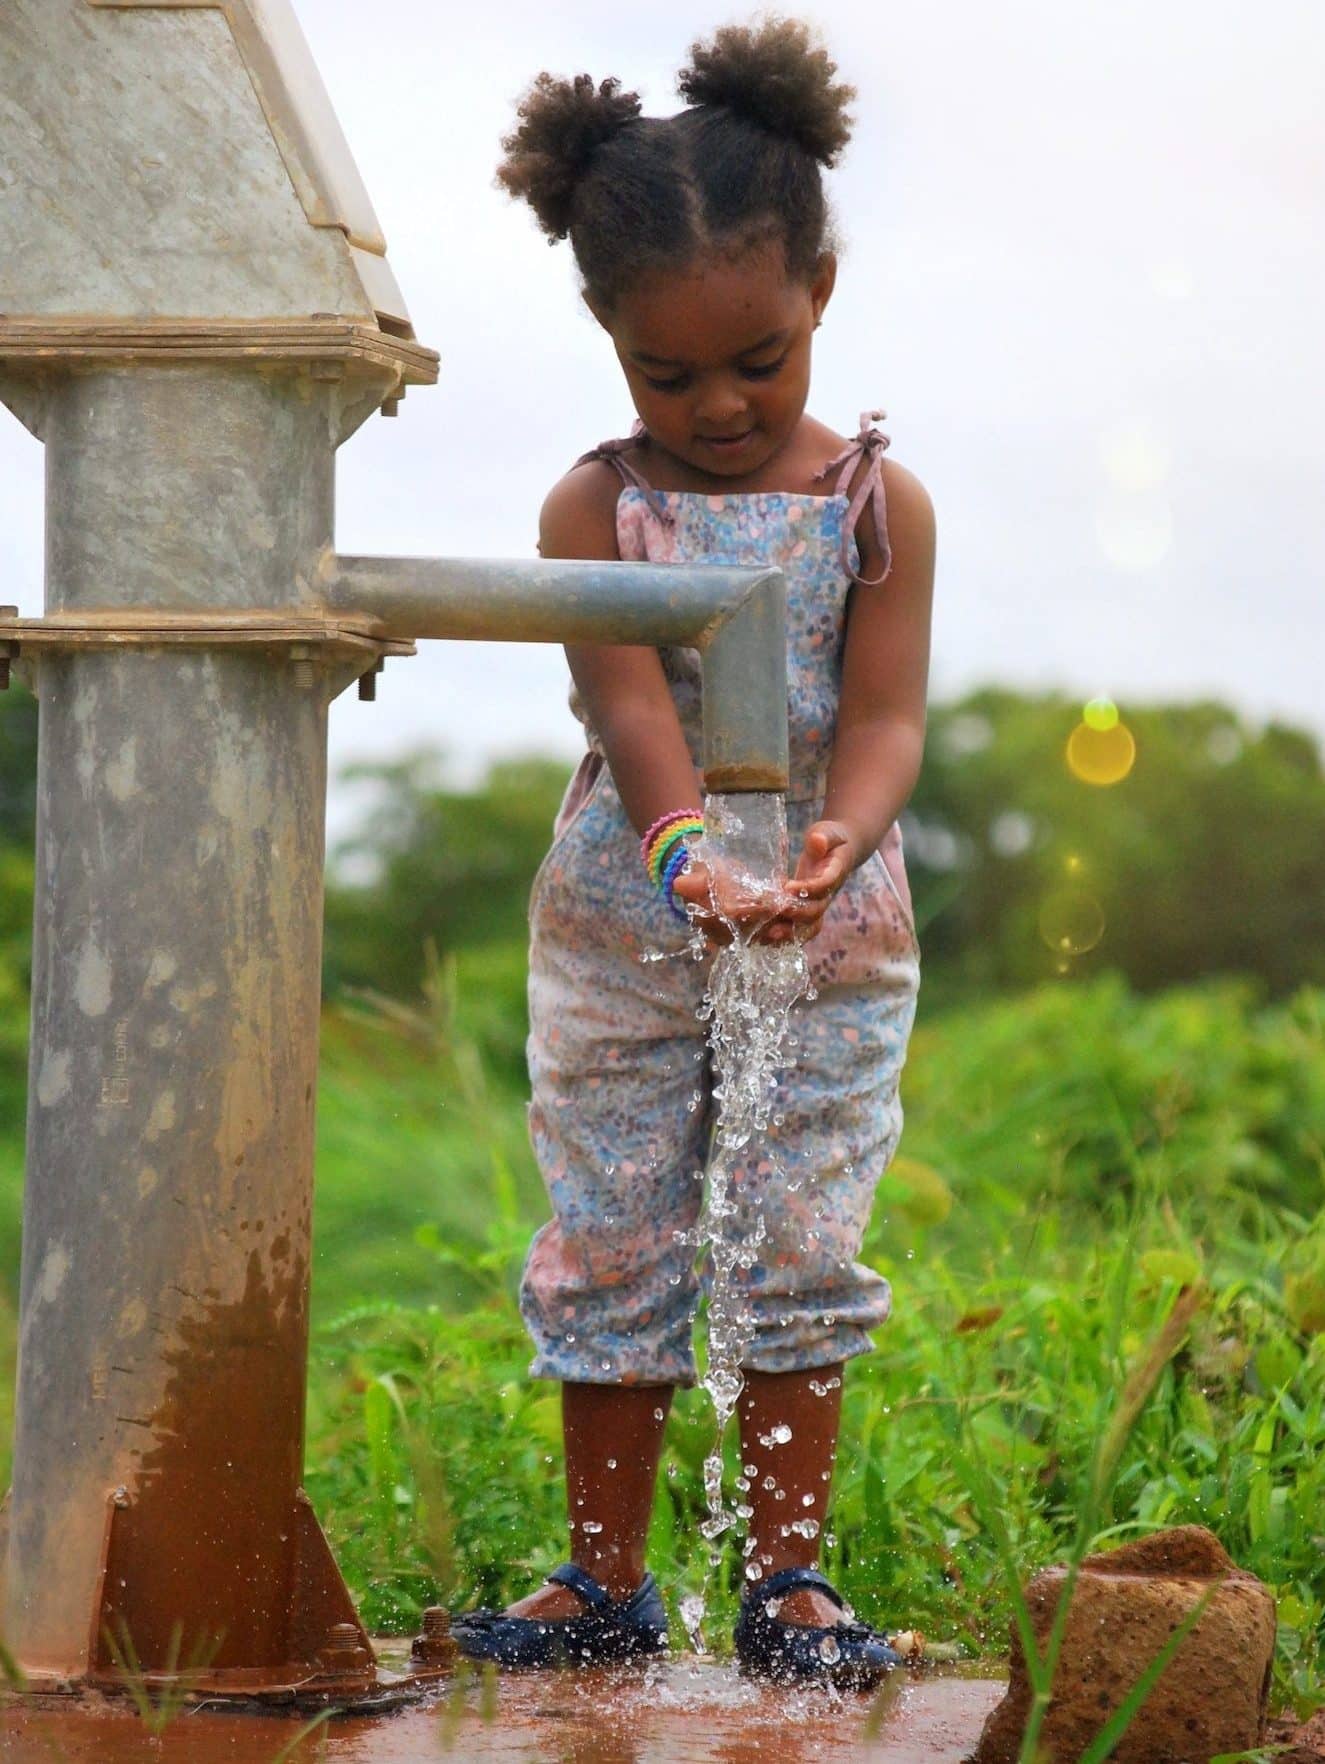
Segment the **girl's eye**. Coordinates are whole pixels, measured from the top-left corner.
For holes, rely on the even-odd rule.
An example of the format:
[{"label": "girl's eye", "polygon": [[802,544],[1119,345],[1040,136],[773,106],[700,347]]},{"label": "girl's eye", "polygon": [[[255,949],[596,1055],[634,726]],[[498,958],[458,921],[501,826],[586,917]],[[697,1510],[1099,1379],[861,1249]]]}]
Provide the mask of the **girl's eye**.
[{"label": "girl's eye", "polygon": [[745,377],[757,380],[771,378],[782,368],[788,357],[789,351],[770,363],[744,366],[741,371]]},{"label": "girl's eye", "polygon": [[684,389],[688,383],[687,377],[683,375],[668,379],[661,379],[645,374],[646,383],[653,389],[663,392],[678,392]]}]

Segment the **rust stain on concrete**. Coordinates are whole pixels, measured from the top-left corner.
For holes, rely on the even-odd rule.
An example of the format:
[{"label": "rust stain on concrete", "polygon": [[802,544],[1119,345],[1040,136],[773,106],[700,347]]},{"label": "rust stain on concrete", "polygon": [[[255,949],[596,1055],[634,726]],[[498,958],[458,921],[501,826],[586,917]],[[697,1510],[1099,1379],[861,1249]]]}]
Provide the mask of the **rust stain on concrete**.
[{"label": "rust stain on concrete", "polygon": [[214,1668],[274,1663],[285,1659],[292,1591],[293,1505],[300,1478],[307,1329],[307,1274],[301,1257],[265,1267],[257,1246],[248,1256],[245,1290],[232,1302],[216,1302],[203,1295],[175,1321],[176,1338],[163,1354],[170,1372],[163,1397],[149,1420],[153,1442],[141,1456],[126,1505],[116,1512],[107,1577],[105,1615],[118,1639],[122,1621],[145,1668],[166,1663],[174,1619],[183,1623],[182,1659],[193,1648],[215,1643]]}]

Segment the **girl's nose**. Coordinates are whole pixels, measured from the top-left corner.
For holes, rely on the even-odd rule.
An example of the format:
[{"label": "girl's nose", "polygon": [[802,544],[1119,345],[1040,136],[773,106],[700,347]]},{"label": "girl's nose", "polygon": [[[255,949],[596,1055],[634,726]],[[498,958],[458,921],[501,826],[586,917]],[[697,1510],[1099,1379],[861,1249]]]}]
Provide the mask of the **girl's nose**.
[{"label": "girl's nose", "polygon": [[705,391],[696,408],[696,419],[699,425],[706,430],[720,432],[725,428],[729,428],[748,413],[748,403],[743,391],[730,382]]}]

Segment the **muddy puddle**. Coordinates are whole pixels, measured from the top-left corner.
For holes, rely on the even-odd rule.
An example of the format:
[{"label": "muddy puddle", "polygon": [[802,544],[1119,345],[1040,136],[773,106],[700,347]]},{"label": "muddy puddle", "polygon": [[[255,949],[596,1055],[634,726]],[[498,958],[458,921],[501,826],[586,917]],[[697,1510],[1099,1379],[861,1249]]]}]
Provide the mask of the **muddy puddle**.
[{"label": "muddy puddle", "polygon": [[[373,1717],[336,1716],[284,1755],[293,1764],[421,1764],[448,1759],[513,1764],[853,1764],[955,1764],[968,1755],[1003,1686],[988,1680],[927,1673],[898,1674],[881,1699],[779,1690],[747,1681],[729,1667],[686,1657],[622,1673],[508,1675],[464,1690],[436,1692],[425,1702]],[[7,1764],[91,1764],[272,1764],[305,1722],[273,1715],[239,1715],[200,1708],[178,1715],[156,1739],[133,1712],[116,1700],[99,1699],[75,1709],[12,1699],[0,1704],[0,1755]]]}]

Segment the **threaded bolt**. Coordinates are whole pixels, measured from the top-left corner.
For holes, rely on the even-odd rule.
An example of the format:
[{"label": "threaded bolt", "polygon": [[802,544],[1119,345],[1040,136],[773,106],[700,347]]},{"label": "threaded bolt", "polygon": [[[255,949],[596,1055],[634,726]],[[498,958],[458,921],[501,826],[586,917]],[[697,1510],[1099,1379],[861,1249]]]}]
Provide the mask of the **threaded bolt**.
[{"label": "threaded bolt", "polygon": [[441,1605],[424,1608],[421,1633],[414,1638],[411,1647],[411,1658],[421,1666],[448,1665],[456,1653],[455,1644],[450,1633],[450,1615]]},{"label": "threaded bolt", "polygon": [[309,645],[300,643],[290,645],[289,655],[292,666],[292,678],[296,688],[305,689],[312,687],[315,678],[312,651]]},{"label": "threaded bolt", "polygon": [[317,1662],[326,1670],[345,1670],[367,1664],[368,1659],[359,1628],[354,1623],[339,1623],[328,1627],[317,1650]]}]

